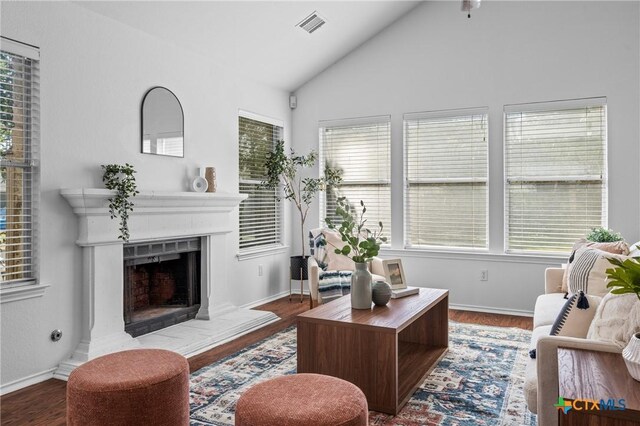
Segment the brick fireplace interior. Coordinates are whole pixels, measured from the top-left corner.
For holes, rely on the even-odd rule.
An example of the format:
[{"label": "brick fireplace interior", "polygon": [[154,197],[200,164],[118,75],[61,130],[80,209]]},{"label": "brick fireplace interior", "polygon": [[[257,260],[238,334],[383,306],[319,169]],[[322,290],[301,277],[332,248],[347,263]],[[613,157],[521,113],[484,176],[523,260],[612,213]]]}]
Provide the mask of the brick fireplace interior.
[{"label": "brick fireplace interior", "polygon": [[201,272],[200,261],[200,238],[185,239],[143,243],[128,244],[124,246],[124,300],[123,313],[126,332],[135,337],[195,318],[200,306],[200,290]]}]

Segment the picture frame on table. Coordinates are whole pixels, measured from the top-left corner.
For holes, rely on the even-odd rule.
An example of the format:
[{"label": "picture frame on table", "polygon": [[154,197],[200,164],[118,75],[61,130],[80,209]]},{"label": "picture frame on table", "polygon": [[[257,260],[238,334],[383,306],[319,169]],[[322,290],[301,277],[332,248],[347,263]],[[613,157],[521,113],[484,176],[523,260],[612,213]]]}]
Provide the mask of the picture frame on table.
[{"label": "picture frame on table", "polygon": [[406,289],[407,287],[406,277],[403,268],[401,259],[388,259],[383,261],[383,270],[386,278],[388,282],[391,286],[392,290]]}]

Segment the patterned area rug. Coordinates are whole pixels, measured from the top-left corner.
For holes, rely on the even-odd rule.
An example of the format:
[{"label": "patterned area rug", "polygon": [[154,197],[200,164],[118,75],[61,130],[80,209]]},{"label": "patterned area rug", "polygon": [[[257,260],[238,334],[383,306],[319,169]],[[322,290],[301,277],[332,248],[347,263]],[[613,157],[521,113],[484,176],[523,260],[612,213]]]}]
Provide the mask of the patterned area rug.
[{"label": "patterned area rug", "polygon": [[[536,426],[535,416],[526,409],[523,393],[524,370],[528,355],[530,332],[515,328],[490,327],[450,322],[450,350],[397,416],[370,411],[370,425],[401,425],[405,426],[424,425],[462,426],[471,425],[523,425]],[[277,376],[296,373],[296,328],[289,328],[220,361],[195,372],[191,375],[191,425],[233,425],[235,403],[242,392],[258,382]]]}]

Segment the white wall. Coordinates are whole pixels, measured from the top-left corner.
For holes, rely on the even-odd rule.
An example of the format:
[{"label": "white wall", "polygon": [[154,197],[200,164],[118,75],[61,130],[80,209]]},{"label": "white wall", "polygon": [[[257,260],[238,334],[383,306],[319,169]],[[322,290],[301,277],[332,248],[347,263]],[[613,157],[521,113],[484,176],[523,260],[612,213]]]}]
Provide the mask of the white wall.
[{"label": "white wall", "polygon": [[[1,2],[1,35],[41,47],[41,179],[42,183],[40,279],[42,283],[50,285],[43,297],[1,304],[2,342],[0,371],[3,390],[25,379],[39,380],[69,356],[79,341],[81,306],[81,251],[75,244],[77,233],[76,218],[58,190],[67,187],[102,187],[100,164],[129,162],[136,167],[139,190],[187,191],[198,166],[216,166],[219,191],[238,192],[237,113],[241,109],[277,118],[285,122],[285,139],[289,140],[291,112],[288,107],[288,93],[242,79],[222,63],[216,63],[89,11],[76,4],[64,2]],[[185,122],[185,155],[183,159],[140,154],[140,106],[143,96],[149,88],[156,85],[165,86],[174,92],[183,105]],[[287,282],[288,253],[239,262],[236,257],[238,232],[227,237],[227,251],[216,255],[225,257],[231,266],[229,272],[236,290],[230,302],[242,305],[285,291]],[[56,328],[63,330],[63,339],[55,344],[49,340],[49,333]],[[264,266],[264,275],[258,278],[258,263]]]},{"label": "white wall", "polygon": [[[451,289],[450,303],[500,310],[531,311],[537,295],[543,293],[543,277],[545,266],[558,264],[562,259],[529,258],[503,255],[503,229],[502,108],[507,104],[603,96],[608,98],[609,126],[609,225],[631,241],[640,240],[640,199],[638,167],[640,156],[640,134],[638,125],[640,90],[640,18],[638,2],[509,2],[487,1],[468,20],[457,2],[426,2],[297,90],[298,107],[293,114],[293,142],[300,151],[318,147],[318,121],[323,120],[391,114],[392,129],[392,215],[393,249],[384,253],[388,257],[402,257],[410,284]],[[490,255],[473,255],[402,251],[403,208],[402,195],[402,113],[481,106],[489,106],[490,206]],[[480,283],[480,269],[489,269],[489,281]],[[318,213],[308,220],[319,224]]]}]

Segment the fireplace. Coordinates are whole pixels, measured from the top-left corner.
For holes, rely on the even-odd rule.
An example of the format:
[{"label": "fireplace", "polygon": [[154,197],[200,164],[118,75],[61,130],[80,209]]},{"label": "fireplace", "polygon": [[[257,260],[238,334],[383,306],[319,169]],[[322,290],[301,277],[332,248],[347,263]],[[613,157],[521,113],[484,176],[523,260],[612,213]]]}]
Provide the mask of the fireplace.
[{"label": "fireplace", "polygon": [[[219,342],[247,332],[257,327],[278,320],[277,316],[271,312],[239,308],[231,303],[234,288],[227,272],[233,255],[228,252],[228,237],[237,227],[237,217],[232,214],[246,195],[219,192],[214,193],[142,191],[135,196],[135,209],[129,218],[130,242],[126,249],[119,236],[119,223],[111,218],[109,200],[113,195],[113,191],[101,188],[77,188],[60,190],[78,218],[78,236],[76,243],[82,248],[81,337],[71,356],[61,362],[54,374],[56,378],[66,380],[73,369],[92,359],[113,352],[144,347],[169,349],[189,357]],[[191,262],[191,267],[182,267],[199,278],[191,281],[199,285],[199,291],[191,291],[193,311],[198,310],[194,319],[175,325],[175,329],[165,331],[161,330],[136,337],[125,331],[124,298],[124,258],[131,260],[138,259],[139,264],[152,263],[168,264],[177,254],[181,262]],[[192,314],[188,306],[165,306],[176,301],[173,296],[156,308],[165,310],[154,322],[166,321],[170,325]],[[175,309],[181,313],[171,316],[167,309]],[[137,304],[145,304],[146,296],[140,296]],[[128,319],[134,319],[134,311],[129,308]],[[175,251],[166,250],[173,244]],[[157,298],[167,298],[165,293]]]},{"label": "fireplace", "polygon": [[181,239],[129,244],[124,245],[123,252],[124,275],[123,314],[126,332],[135,337],[195,318],[200,306],[201,293],[200,288],[201,279],[200,238]]}]

